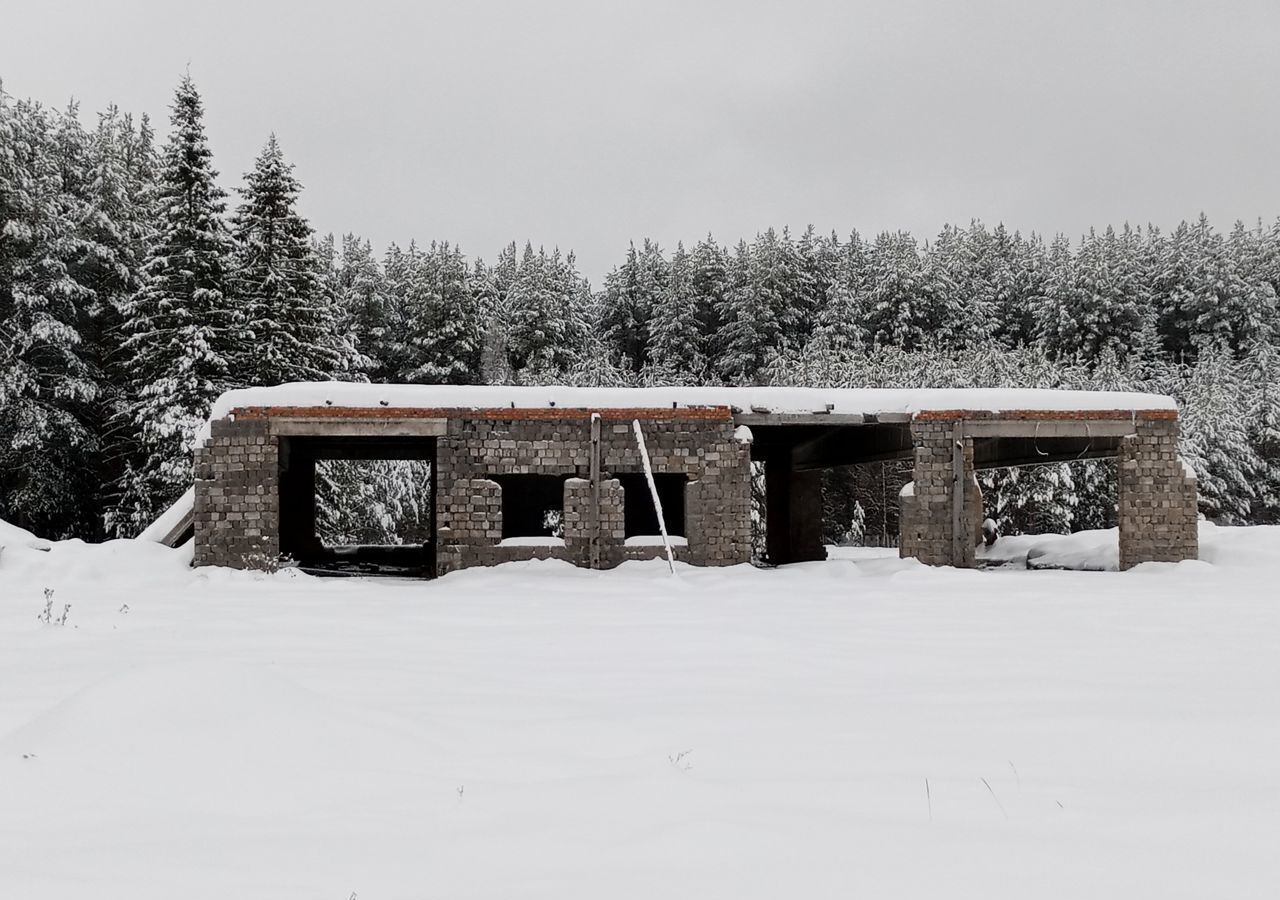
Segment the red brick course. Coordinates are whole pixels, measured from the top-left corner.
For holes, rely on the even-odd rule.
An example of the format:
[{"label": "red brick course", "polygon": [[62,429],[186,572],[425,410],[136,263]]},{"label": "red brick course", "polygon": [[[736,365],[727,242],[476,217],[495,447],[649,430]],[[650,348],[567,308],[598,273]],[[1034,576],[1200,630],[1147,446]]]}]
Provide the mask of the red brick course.
[{"label": "red brick course", "polygon": [[998,412],[959,409],[955,410],[932,410],[919,412],[914,418],[921,421],[952,421],[960,419],[1021,420],[1051,421],[1106,420],[1130,421],[1135,419],[1172,421],[1177,419],[1178,413],[1174,409],[1114,410],[1006,410]]},{"label": "red brick course", "polygon": [[729,407],[642,408],[600,409],[547,407],[543,408],[492,408],[488,409],[454,408],[352,407],[320,406],[316,407],[249,407],[232,409],[229,415],[237,419],[304,418],[378,419],[385,418],[463,418],[503,421],[537,421],[590,420],[592,414],[598,412],[604,421],[629,421],[635,419],[650,421],[732,421],[733,415]]}]

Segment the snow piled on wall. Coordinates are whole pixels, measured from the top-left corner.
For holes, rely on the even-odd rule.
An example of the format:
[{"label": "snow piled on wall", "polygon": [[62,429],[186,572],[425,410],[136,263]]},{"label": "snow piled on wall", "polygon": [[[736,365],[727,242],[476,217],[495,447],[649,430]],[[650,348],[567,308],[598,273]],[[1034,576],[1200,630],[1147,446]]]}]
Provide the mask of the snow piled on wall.
[{"label": "snow piled on wall", "polygon": [[771,387],[590,388],[561,386],[476,386],[369,384],[345,382],[314,382],[235,390],[223,394],[215,404],[210,418],[223,418],[233,409],[255,407],[314,407],[460,409],[536,408],[609,409],[727,406],[749,411],[756,407],[776,413],[911,414],[934,410],[966,410],[998,412],[1008,410],[1060,411],[1139,410],[1172,410],[1177,408],[1171,397],[1147,393],[1037,389],[838,389]]}]

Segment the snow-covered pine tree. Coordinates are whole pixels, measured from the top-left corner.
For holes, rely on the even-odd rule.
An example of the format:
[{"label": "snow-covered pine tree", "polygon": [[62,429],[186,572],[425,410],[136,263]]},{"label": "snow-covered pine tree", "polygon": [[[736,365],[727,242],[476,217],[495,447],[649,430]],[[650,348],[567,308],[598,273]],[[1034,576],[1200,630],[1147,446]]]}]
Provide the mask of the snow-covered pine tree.
[{"label": "snow-covered pine tree", "polygon": [[1067,269],[1054,269],[1047,300],[1057,307],[1047,319],[1041,336],[1045,346],[1053,355],[1093,360],[1108,350],[1125,359],[1133,351],[1149,315],[1150,299],[1139,266],[1139,240],[1127,225],[1121,238],[1109,226],[1101,237],[1091,229],[1072,263]]},{"label": "snow-covered pine tree", "polygon": [[1078,500],[1072,467],[1064,463],[989,470],[979,473],[979,483],[983,493],[985,515],[995,521],[1000,535],[1070,533]]},{"label": "snow-covered pine tree", "polygon": [[350,233],[344,235],[336,255],[333,290],[338,332],[347,336],[359,357],[360,370],[372,381],[383,382],[389,380],[383,361],[390,312],[385,280],[369,241]]},{"label": "snow-covered pine tree", "polygon": [[815,310],[811,303],[812,299],[802,294],[802,258],[786,227],[780,234],[770,227],[763,234],[757,235],[751,249],[751,278],[753,289],[758,295],[758,301],[768,307],[771,318],[777,325],[777,347],[802,347],[812,333]]},{"label": "snow-covered pine tree", "polygon": [[571,365],[575,356],[574,338],[578,329],[575,319],[575,296],[582,286],[575,270],[562,259],[557,248],[550,257],[542,247],[535,253],[530,242],[526,244],[515,278],[508,291],[508,358],[513,374],[525,383],[536,383],[551,378]]},{"label": "snow-covered pine tree", "polygon": [[231,367],[250,355],[237,306],[227,295],[227,271],[232,247],[223,218],[226,194],[217,184],[203,123],[203,104],[191,77],[185,76],[177,88],[170,118],[172,131],[162,153],[155,192],[157,227],[143,268],[143,287],[125,305],[126,351],[130,376],[130,418],[139,435],[136,455],[129,462],[121,481],[120,502],[108,515],[108,531],[123,535],[138,532],[190,485],[192,443],[218,393],[241,381]]},{"label": "snow-covered pine tree", "polygon": [[389,245],[383,256],[383,271],[385,295],[384,335],[379,344],[378,363],[375,380],[394,383],[403,379],[403,373],[413,367],[412,350],[404,339],[409,330],[412,313],[409,299],[422,253],[412,240],[407,249],[402,249],[394,242]]},{"label": "snow-covered pine tree", "polygon": [[699,325],[702,352],[707,361],[709,378],[714,376],[713,362],[719,355],[720,351],[716,343],[721,324],[719,317],[728,283],[729,256],[725,249],[719,246],[712,236],[709,234],[695,245],[690,255],[691,287]]},{"label": "snow-covered pine tree", "polygon": [[312,228],[296,209],[301,187],[272,133],[239,192],[242,199],[232,220],[235,247],[233,287],[250,341],[246,354],[232,359],[231,378],[239,382],[264,385],[326,379],[349,369],[350,353],[336,326],[335,311],[321,284],[319,261],[312,245]]},{"label": "snow-covered pine tree", "polygon": [[1256,483],[1256,500],[1252,508],[1250,521],[1257,524],[1275,524],[1280,522],[1280,351],[1270,341],[1257,341],[1249,348],[1243,360],[1247,395],[1251,401],[1248,410],[1248,428],[1250,443],[1261,467],[1261,474]]},{"label": "snow-covered pine tree", "polygon": [[649,359],[651,337],[650,326],[655,304],[669,277],[669,268],[658,245],[646,238],[640,251],[631,242],[624,263],[606,276],[602,304],[601,322],[606,340],[624,365],[634,371],[639,372]]},{"label": "snow-covered pine tree", "polygon": [[332,321],[333,345],[339,360],[330,374],[331,379],[367,382],[369,369],[373,366],[373,360],[359,351],[357,335],[344,307],[340,302],[342,287],[340,280],[340,258],[335,237],[331,232],[321,237],[314,237],[310,243],[318,281],[317,302],[323,305]]},{"label": "snow-covered pine tree", "polygon": [[598,320],[598,307],[589,283],[578,271],[574,251],[562,254],[557,246],[551,255],[548,268],[549,280],[556,298],[556,309],[564,322],[560,352],[555,357],[555,377],[562,378],[565,372],[580,364],[586,353],[591,352],[587,332]]},{"label": "snow-covered pine tree", "polygon": [[510,307],[510,290],[517,277],[519,268],[519,256],[516,243],[512,241],[500,251],[493,267],[485,267],[478,259],[472,276],[481,312],[482,339],[481,374],[484,383],[509,384],[515,381],[509,353]]},{"label": "snow-covered pine tree", "polygon": [[837,353],[861,346],[865,338],[864,322],[865,296],[868,290],[869,271],[866,248],[858,232],[854,231],[842,246],[833,234],[831,243],[836,250],[835,268],[825,301],[817,313],[816,338],[826,349]]},{"label": "snow-covered pine tree", "polygon": [[1192,364],[1198,357],[1201,347],[1226,348],[1228,353],[1235,353],[1259,336],[1255,333],[1259,318],[1259,298],[1253,296],[1223,238],[1212,229],[1203,213],[1193,226],[1183,221],[1163,245],[1154,282],[1160,332],[1166,349],[1175,358]]},{"label": "snow-covered pine tree", "polygon": [[697,383],[705,378],[707,362],[704,352],[693,275],[693,261],[681,242],[672,257],[668,282],[656,297],[651,333],[649,356],[655,375],[667,383]]},{"label": "snow-covered pine tree", "polygon": [[[79,328],[91,293],[74,279],[70,269],[80,254],[83,197],[68,193],[79,174],[62,170],[67,159],[55,136],[49,116],[39,105],[11,100],[0,90],[0,518],[50,537],[96,532],[92,509],[83,502],[93,494],[92,467],[85,464],[97,451],[94,433],[86,424],[86,413],[98,395],[92,369],[86,362]],[[56,126],[65,139],[72,126],[63,120]]]},{"label": "snow-covered pine tree", "polygon": [[403,339],[407,346],[408,364],[399,379],[411,383],[442,384],[471,384],[479,381],[480,367],[481,335],[478,304],[468,282],[469,272],[466,260],[459,249],[448,244],[432,242],[427,251],[418,258],[409,281]]},{"label": "snow-covered pine tree", "polygon": [[939,290],[946,291],[949,285],[955,307],[954,345],[980,345],[990,336],[995,326],[994,288],[992,274],[994,266],[991,236],[980,222],[974,220],[966,230],[947,225],[924,254],[925,262],[941,279]]},{"label": "snow-covered pine tree", "polygon": [[1273,269],[1280,260],[1274,258],[1280,248],[1271,246],[1269,236],[1260,223],[1252,230],[1238,220],[1227,240],[1226,250],[1240,279],[1243,294],[1238,299],[1240,314],[1238,349],[1242,354],[1251,347],[1263,342],[1274,341],[1280,334],[1280,308],[1275,286],[1271,277]]},{"label": "snow-covered pine tree", "polygon": [[779,349],[780,329],[770,297],[758,289],[759,278],[755,268],[754,255],[745,240],[740,240],[730,264],[728,288],[723,296],[719,316],[722,325],[716,341],[721,353],[716,365],[723,379],[731,384],[752,384],[763,374],[767,359]]},{"label": "snow-covered pine tree", "polygon": [[809,225],[796,246],[799,258],[799,286],[797,292],[802,312],[802,326],[800,330],[800,340],[795,346],[806,346],[819,329],[825,312],[831,304],[840,280],[840,269],[842,250],[838,237],[833,233],[827,236],[817,234],[814,227]]},{"label": "snow-covered pine tree", "polygon": [[991,335],[1006,347],[1021,347],[1033,341],[1035,334],[1035,298],[1041,293],[1044,267],[1044,246],[1035,235],[1026,240],[1016,231],[1011,236],[1002,223],[992,233],[990,278],[993,324]]},{"label": "snow-covered pine tree", "polygon": [[929,255],[923,260],[914,238],[902,231],[896,234],[885,232],[878,237],[869,254],[869,290],[863,297],[862,320],[869,341],[874,345],[890,345],[911,349],[932,345],[948,346],[955,340],[961,319],[955,286]]},{"label": "snow-covered pine tree", "polygon": [[131,118],[112,106],[99,116],[97,128],[86,143],[85,216],[80,227],[84,247],[75,269],[77,279],[93,292],[81,323],[88,358],[100,390],[89,414],[89,425],[97,437],[99,451],[91,462],[97,487],[92,504],[100,528],[105,510],[115,503],[115,493],[137,436],[128,418],[128,359],[121,346],[124,339],[124,309],[130,297],[142,287],[142,268],[152,224],[148,200],[154,174],[154,153],[145,119],[141,133],[135,130]]},{"label": "snow-covered pine tree", "polygon": [[1266,471],[1250,438],[1247,417],[1241,413],[1249,409],[1252,398],[1246,394],[1251,388],[1226,346],[1203,347],[1181,396],[1180,433],[1180,454],[1193,467],[1198,479],[1200,511],[1209,518],[1227,524],[1247,523]]},{"label": "snow-covered pine tree", "polygon": [[[1063,345],[1062,335],[1075,333],[1076,328],[1070,313],[1081,305],[1075,296],[1078,288],[1074,272],[1075,261],[1068,238],[1063,234],[1057,234],[1050,244],[1045,262],[1044,277],[1039,295],[1034,299],[1036,343],[1053,357],[1057,358]],[[1068,347],[1069,356],[1074,356],[1074,348]]]},{"label": "snow-covered pine tree", "polygon": [[499,291],[499,281],[496,270],[486,265],[483,260],[478,258],[473,265],[470,284],[476,300],[481,332],[480,381],[487,384],[509,384],[512,379],[507,356],[506,310],[506,296]]}]

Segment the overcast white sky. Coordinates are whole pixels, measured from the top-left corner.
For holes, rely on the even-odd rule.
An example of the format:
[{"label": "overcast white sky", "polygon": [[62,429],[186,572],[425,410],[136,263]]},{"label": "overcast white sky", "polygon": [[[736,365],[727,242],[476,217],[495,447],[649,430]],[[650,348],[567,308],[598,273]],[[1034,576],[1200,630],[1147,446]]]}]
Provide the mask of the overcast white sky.
[{"label": "overcast white sky", "polygon": [[306,187],[302,208],[319,231],[355,231],[376,243],[447,238],[486,258],[511,239],[573,248],[593,283],[620,260],[629,240],[651,235],[666,247],[712,232],[726,243],[774,224],[868,233],[899,227],[930,237],[945,223],[979,218],[1027,230],[1078,234],[1092,224],[1150,221],[1165,226],[1205,210],[1219,226],[1280,215],[1280,2],[941,0],[858,2],[450,2],[83,0],[0,1],[0,74],[8,92],[61,106],[72,95],[81,100],[85,123],[107,102],[152,115],[163,134],[172,90],[187,64],[206,102],[208,130],[224,186],[233,187],[273,129]]}]

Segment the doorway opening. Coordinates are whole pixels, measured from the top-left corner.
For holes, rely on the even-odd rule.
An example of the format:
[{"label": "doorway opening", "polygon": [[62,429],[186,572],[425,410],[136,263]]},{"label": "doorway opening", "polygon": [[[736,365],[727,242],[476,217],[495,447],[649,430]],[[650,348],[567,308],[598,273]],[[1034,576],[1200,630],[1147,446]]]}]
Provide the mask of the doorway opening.
[{"label": "doorway opening", "polygon": [[290,437],[280,437],[280,540],[282,555],[315,574],[432,577],[435,571],[435,438],[325,437]]}]

